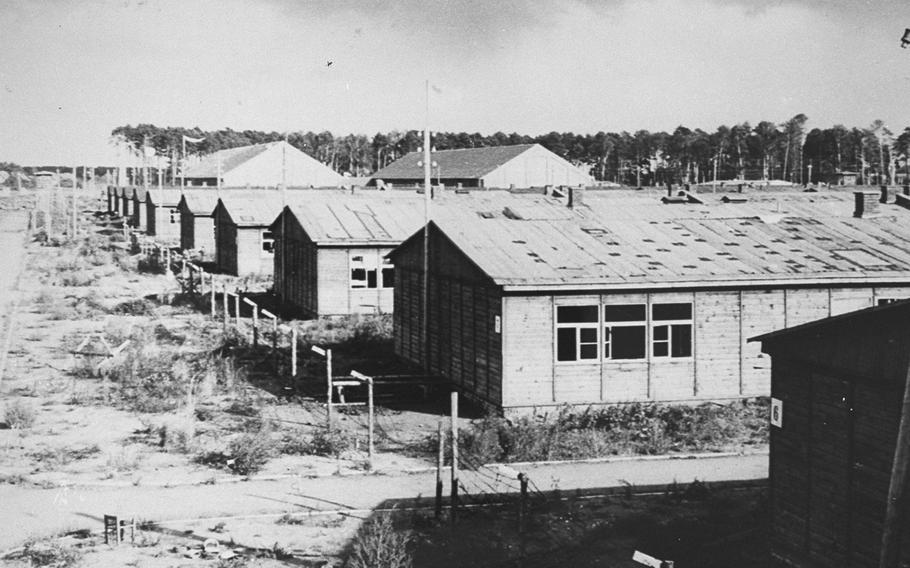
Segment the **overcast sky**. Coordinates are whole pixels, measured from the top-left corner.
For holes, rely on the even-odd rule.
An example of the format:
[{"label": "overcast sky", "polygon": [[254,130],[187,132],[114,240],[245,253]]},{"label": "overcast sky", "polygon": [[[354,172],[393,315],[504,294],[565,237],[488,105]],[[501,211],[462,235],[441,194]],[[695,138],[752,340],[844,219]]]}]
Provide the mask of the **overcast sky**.
[{"label": "overcast sky", "polygon": [[0,0],[0,160],[31,164],[111,162],[110,130],[119,125],[142,123],[191,127],[278,130],[329,130],[338,135],[424,127],[426,78],[430,81],[431,130],[538,133],[554,130],[585,133],[643,129],[672,131],[678,124],[710,130],[733,122],[783,121],[801,111],[810,117],[810,126],[865,126],[879,117],[895,132],[910,124],[910,49],[900,49],[900,35],[910,24],[910,3],[905,0],[465,0],[315,0],[121,1]]}]

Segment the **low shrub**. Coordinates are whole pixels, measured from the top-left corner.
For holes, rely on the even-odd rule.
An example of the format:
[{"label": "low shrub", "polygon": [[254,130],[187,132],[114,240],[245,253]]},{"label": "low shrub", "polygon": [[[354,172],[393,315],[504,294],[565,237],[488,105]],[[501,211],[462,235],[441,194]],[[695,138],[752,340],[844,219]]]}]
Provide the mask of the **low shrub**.
[{"label": "low shrub", "polygon": [[280,446],[280,453],[291,455],[314,455],[328,457],[339,457],[354,446],[354,439],[350,434],[340,429],[325,430],[321,428],[309,435],[299,430],[291,430],[283,435]]},{"label": "low shrub", "polygon": [[230,442],[227,453],[231,456],[227,463],[228,468],[234,473],[240,475],[250,475],[259,472],[275,453],[275,444],[266,430],[260,432],[243,434]]},{"label": "low shrub", "polygon": [[144,298],[139,298],[137,299],[127,300],[116,305],[111,311],[114,314],[137,316],[148,316],[153,314],[155,306],[152,302]]},{"label": "low shrub", "polygon": [[49,542],[30,542],[25,545],[22,550],[14,555],[15,559],[25,560],[29,566],[38,567],[46,567],[64,568],[77,565],[80,560],[82,555],[81,551],[71,547],[64,546],[56,542],[51,541]]},{"label": "low shrub", "polygon": [[481,463],[593,458],[621,454],[645,455],[687,451],[713,451],[767,443],[768,429],[767,423],[768,399],[749,399],[736,403],[723,405],[709,403],[698,406],[647,404],[619,405],[577,412],[565,407],[554,415],[526,416],[511,421],[498,417],[488,417],[463,430],[458,443],[467,463]]},{"label": "low shrub", "polygon": [[256,432],[246,433],[235,438],[229,443],[226,451],[210,451],[197,455],[195,459],[196,463],[212,467],[225,468],[238,475],[251,475],[260,471],[275,454],[277,447],[267,427]]},{"label": "low shrub", "polygon": [[397,530],[390,514],[378,514],[363,525],[353,539],[349,553],[344,563],[345,568],[410,568],[413,564],[411,546],[414,539],[413,534],[410,530]]},{"label": "low shrub", "polygon": [[30,428],[34,425],[36,418],[36,412],[33,406],[26,402],[21,400],[16,400],[7,404],[4,413],[4,422],[8,428],[17,429],[26,429]]}]

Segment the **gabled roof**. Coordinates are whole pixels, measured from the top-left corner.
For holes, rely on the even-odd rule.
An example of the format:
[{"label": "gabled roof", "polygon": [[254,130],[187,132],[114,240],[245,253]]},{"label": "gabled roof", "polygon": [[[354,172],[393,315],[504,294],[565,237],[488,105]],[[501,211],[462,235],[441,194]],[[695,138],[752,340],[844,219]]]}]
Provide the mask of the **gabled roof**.
[{"label": "gabled roof", "polygon": [[220,150],[203,156],[200,162],[188,167],[185,174],[186,178],[195,179],[199,178],[208,179],[218,177],[220,160],[220,171],[222,176],[277,144],[282,142],[266,143]]},{"label": "gabled roof", "polygon": [[282,210],[283,202],[281,192],[275,191],[251,191],[238,194],[222,194],[218,200],[218,204],[222,206],[230,217],[234,224],[240,227],[270,226]]},{"label": "gabled roof", "polygon": [[880,217],[859,219],[844,215],[839,205],[848,195],[835,196],[816,204],[817,194],[808,194],[794,206],[777,205],[777,198],[764,203],[701,205],[696,207],[661,205],[634,198],[584,197],[588,205],[575,208],[570,216],[560,215],[546,203],[518,202],[507,210],[481,212],[474,206],[438,208],[431,223],[497,284],[513,290],[574,289],[625,289],[760,285],[885,282],[910,285],[910,212],[896,205],[883,205]]},{"label": "gabled roof", "polygon": [[[434,151],[431,159],[438,164],[438,170],[442,178],[478,179],[493,171],[536,145],[535,143],[519,145]],[[371,177],[375,179],[424,179],[424,168],[418,164],[423,158],[422,152],[412,152],[374,173]],[[433,168],[433,175],[436,175],[437,168]]]},{"label": "gabled roof", "polygon": [[818,332],[838,326],[878,318],[889,317],[897,317],[906,322],[910,322],[910,300],[905,300],[867,308],[809,322],[789,328],[778,330],[749,338],[747,342],[762,342],[801,335],[810,332]]},{"label": "gabled roof", "polygon": [[223,196],[228,197],[246,195],[248,194],[253,196],[273,193],[277,194],[279,190],[262,188],[257,189],[237,188],[222,188],[220,191],[213,187],[206,188],[187,188],[182,190],[182,196],[178,203],[185,203],[187,208],[193,215],[200,216],[211,216],[217,204],[219,198]]},{"label": "gabled roof", "polygon": [[339,245],[382,246],[396,246],[423,225],[424,213],[423,196],[411,193],[381,192],[356,193],[320,191],[311,193],[304,200],[296,200],[285,208],[285,213],[293,216],[312,241],[321,246]]},{"label": "gabled roof", "polygon": [[160,206],[175,206],[179,203],[181,196],[181,190],[178,188],[168,188],[166,189],[149,189],[145,196],[145,201],[148,202],[149,200],[154,204]]}]

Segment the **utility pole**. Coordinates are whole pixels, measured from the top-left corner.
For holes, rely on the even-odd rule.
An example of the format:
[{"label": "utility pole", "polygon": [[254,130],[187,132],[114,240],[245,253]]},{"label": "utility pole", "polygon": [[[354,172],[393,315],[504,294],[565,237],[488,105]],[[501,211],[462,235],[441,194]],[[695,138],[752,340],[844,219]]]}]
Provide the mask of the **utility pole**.
[{"label": "utility pole", "polygon": [[72,175],[72,232],[71,239],[75,239],[77,231],[77,183],[78,179],[77,170],[77,166],[74,165]]},{"label": "utility pole", "polygon": [[429,230],[431,199],[431,175],[430,146],[431,140],[429,126],[429,82],[427,79],[425,84],[426,110],[426,119],[423,138],[424,193],[424,214],[425,212],[423,235],[423,276],[422,299],[422,337],[421,348],[424,353],[424,362],[425,374],[429,377],[431,368],[429,350],[429,296],[428,292],[429,284]]}]

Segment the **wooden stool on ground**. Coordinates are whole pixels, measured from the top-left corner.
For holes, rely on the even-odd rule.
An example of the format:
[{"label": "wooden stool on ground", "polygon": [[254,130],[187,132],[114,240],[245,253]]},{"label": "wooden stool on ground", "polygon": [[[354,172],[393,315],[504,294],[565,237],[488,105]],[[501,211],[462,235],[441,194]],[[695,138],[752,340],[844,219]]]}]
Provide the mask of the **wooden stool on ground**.
[{"label": "wooden stool on ground", "polygon": [[136,523],[134,518],[124,519],[114,515],[104,515],[104,536],[105,544],[111,544],[111,540],[115,544],[119,544],[123,542],[125,538],[127,529],[129,529],[130,543],[134,542],[135,535]]}]

